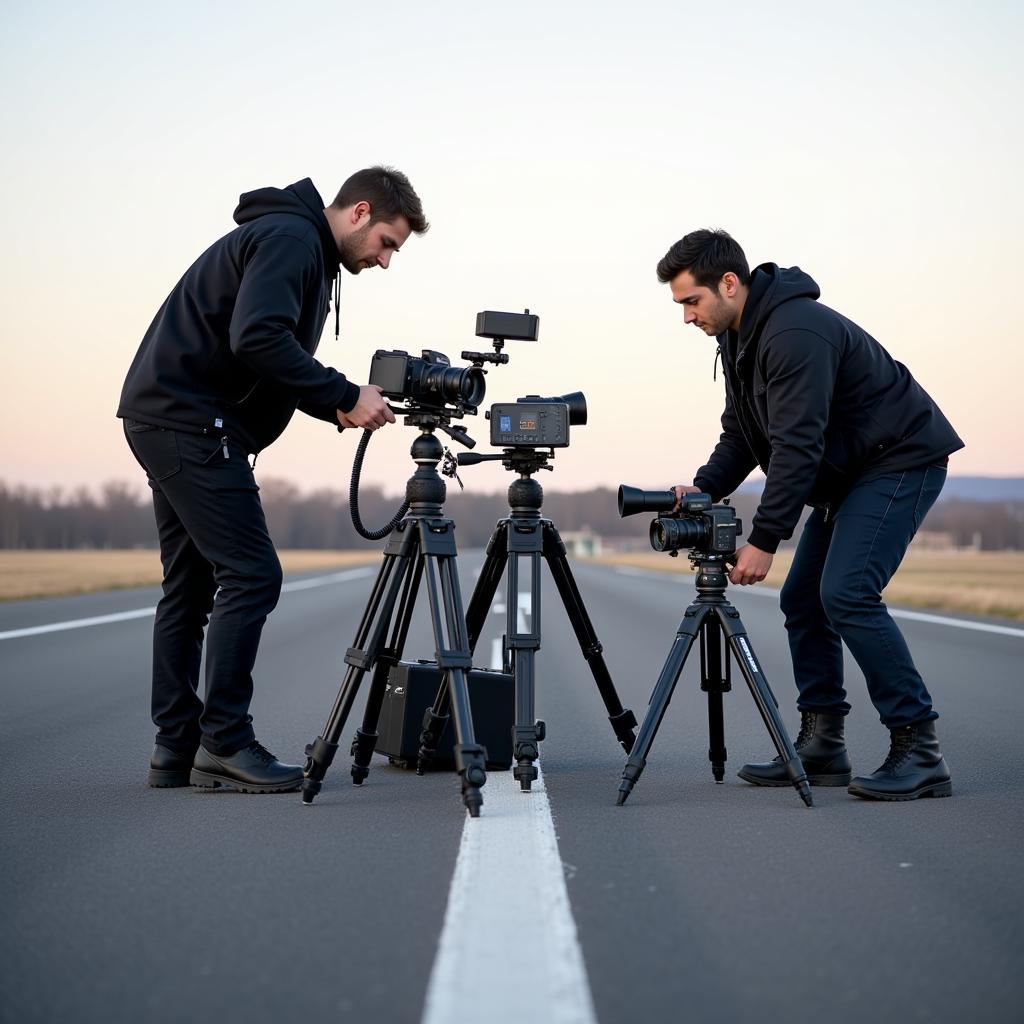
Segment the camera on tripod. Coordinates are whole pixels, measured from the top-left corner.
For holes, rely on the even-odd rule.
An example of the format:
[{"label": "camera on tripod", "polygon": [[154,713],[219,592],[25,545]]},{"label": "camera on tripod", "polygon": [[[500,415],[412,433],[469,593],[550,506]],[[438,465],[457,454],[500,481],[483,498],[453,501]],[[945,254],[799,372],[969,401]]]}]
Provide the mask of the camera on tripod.
[{"label": "camera on tripod", "polygon": [[454,415],[475,414],[484,397],[486,388],[484,363],[500,365],[508,362],[508,355],[501,351],[506,340],[538,340],[539,317],[526,310],[523,314],[489,311],[478,312],[476,323],[476,336],[492,339],[495,352],[462,351],[461,356],[473,364],[466,367],[452,366],[448,356],[439,351],[424,349],[418,358],[403,350],[377,350],[372,361],[368,383],[380,387],[385,397],[406,403],[409,412],[422,412]]},{"label": "camera on tripod", "polygon": [[690,557],[711,556],[727,557],[735,553],[737,536],[742,532],[742,522],[737,518],[736,511],[726,503],[714,505],[709,495],[701,492],[684,494],[675,512],[676,498],[673,491],[645,491],[638,488],[622,485],[618,491],[618,507],[620,518],[646,511],[659,512],[650,527],[650,543],[653,550],[676,556],[681,549],[689,549],[693,552]]},{"label": "camera on tripod", "polygon": [[505,448],[528,449],[540,447],[569,447],[569,425],[585,425],[587,421],[586,399],[581,391],[562,396],[544,397],[529,394],[513,403],[496,403],[486,415],[490,421],[490,440],[492,445]]}]

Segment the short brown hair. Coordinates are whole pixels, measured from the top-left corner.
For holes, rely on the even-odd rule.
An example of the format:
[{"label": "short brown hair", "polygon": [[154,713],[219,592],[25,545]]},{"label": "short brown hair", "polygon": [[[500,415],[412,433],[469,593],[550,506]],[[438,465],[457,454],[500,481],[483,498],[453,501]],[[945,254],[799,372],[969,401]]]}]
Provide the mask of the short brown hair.
[{"label": "short brown hair", "polygon": [[341,187],[331,206],[340,209],[349,207],[361,201],[369,202],[371,209],[371,223],[395,220],[400,214],[407,220],[413,232],[422,236],[430,227],[424,215],[421,202],[406,175],[394,168],[380,165],[358,171],[349,177]]}]

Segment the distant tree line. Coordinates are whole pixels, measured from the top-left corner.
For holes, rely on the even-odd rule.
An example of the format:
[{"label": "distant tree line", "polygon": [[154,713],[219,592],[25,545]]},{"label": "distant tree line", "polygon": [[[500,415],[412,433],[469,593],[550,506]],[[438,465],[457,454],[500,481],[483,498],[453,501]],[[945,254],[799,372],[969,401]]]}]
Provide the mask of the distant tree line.
[{"label": "distant tree line", "polygon": [[[51,549],[156,547],[157,539],[149,498],[127,483],[112,481],[104,484],[94,493],[88,489],[37,489],[0,483],[0,548]],[[267,479],[261,483],[261,493],[271,533],[279,548],[344,549],[379,547],[379,543],[360,539],[351,522],[347,495],[335,490],[320,490],[305,494],[287,480]],[[991,550],[1024,549],[1024,501],[975,501],[958,498],[941,501],[929,512],[926,529],[948,534],[956,546]],[[619,519],[614,489],[603,487],[577,492],[545,491],[543,513],[564,532],[588,529],[609,541],[645,545],[650,515]],[[459,546],[469,548],[485,545],[498,519],[508,513],[507,494],[461,491],[449,481],[446,513],[455,519]],[[400,500],[367,485],[360,490],[359,508],[363,522],[371,529],[383,525],[396,511]],[[747,532],[757,503],[757,494],[739,493],[733,501]]]}]

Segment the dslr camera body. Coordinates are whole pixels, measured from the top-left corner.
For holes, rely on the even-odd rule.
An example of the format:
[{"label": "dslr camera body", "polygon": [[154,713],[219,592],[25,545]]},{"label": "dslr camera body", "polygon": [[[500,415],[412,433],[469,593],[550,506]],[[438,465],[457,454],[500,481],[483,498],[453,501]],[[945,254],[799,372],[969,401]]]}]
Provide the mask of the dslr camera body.
[{"label": "dslr camera body", "polygon": [[491,339],[495,352],[462,351],[461,358],[470,360],[472,365],[462,367],[452,366],[449,357],[440,351],[423,349],[419,357],[402,350],[376,350],[371,363],[369,383],[380,387],[384,395],[409,406],[408,412],[461,416],[467,414],[475,414],[485,395],[486,388],[484,363],[503,364],[508,363],[508,355],[501,350],[506,340],[537,340],[539,331],[539,316],[526,310],[523,314],[492,311],[479,312],[476,321],[476,336]]}]

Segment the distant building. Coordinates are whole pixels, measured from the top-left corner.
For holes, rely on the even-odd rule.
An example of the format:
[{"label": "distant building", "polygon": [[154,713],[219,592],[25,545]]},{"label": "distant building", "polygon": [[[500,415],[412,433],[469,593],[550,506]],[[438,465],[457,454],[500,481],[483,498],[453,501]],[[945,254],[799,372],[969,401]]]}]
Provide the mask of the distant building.
[{"label": "distant building", "polygon": [[602,552],[602,540],[600,536],[589,529],[585,528],[578,531],[559,531],[566,548],[568,553],[571,557],[592,557],[599,556]]},{"label": "distant building", "polygon": [[952,550],[956,548],[955,535],[949,532],[922,529],[917,532],[912,542],[912,547],[916,550]]}]

